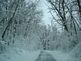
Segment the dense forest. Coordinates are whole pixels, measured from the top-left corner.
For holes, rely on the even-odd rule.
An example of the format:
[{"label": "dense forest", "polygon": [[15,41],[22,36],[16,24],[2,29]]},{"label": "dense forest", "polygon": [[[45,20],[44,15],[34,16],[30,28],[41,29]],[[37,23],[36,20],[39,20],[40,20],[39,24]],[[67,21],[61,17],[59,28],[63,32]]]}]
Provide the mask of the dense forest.
[{"label": "dense forest", "polygon": [[[44,13],[40,6],[41,5],[42,5],[41,1],[44,3],[43,0],[5,0],[0,0],[0,58],[4,57],[3,54],[9,56],[9,53],[12,54],[9,52],[14,51],[14,52],[11,53],[14,54],[15,51],[16,53],[17,55],[20,50],[22,53],[22,50],[27,51],[43,51],[45,52],[40,52],[39,56],[41,54],[47,53],[45,55],[48,53],[44,51],[48,51],[52,52],[56,51],[60,51],[64,53],[66,53],[72,57],[73,57],[74,60],[72,61],[81,61],[81,0],[45,0],[48,12],[51,15],[48,15],[52,17],[51,18],[50,20],[49,18],[50,24],[45,25],[43,22],[44,22],[43,17],[44,17]],[[42,60],[36,60],[39,61],[44,61]],[[49,60],[52,61],[56,61],[54,60]],[[0,59],[0,61],[4,61],[2,60]],[[26,60],[24,61],[28,61],[30,60]],[[68,60],[71,61],[73,60]],[[59,53],[58,55],[60,55]],[[66,59],[65,61],[67,61]],[[75,58],[77,59],[74,59]]]}]

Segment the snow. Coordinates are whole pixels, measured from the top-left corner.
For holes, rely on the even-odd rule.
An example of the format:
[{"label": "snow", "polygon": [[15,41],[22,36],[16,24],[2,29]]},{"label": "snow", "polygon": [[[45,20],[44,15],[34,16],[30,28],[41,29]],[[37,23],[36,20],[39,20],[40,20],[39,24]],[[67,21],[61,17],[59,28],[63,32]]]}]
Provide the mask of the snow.
[{"label": "snow", "polygon": [[[0,61],[36,61],[36,59],[38,59],[40,60],[38,61],[42,61],[39,59],[39,55],[41,54],[42,56],[42,59],[51,57],[55,59],[57,61],[81,61],[80,59],[70,56],[69,53],[65,53],[60,51],[51,51],[45,50],[43,54],[41,52],[41,50],[35,51],[31,51],[20,49],[22,50],[16,50],[15,52],[13,51],[7,52],[9,53],[1,54],[0,57]],[[49,55],[49,56],[48,57],[48,55]]]},{"label": "snow", "polygon": [[[12,58],[11,59],[10,61],[14,60],[13,61],[34,61],[37,57],[38,56],[39,52],[29,52],[29,51],[28,52],[25,52],[19,56],[19,55]],[[14,58],[16,58],[14,59]],[[16,59],[16,60],[15,60]]]},{"label": "snow", "polygon": [[34,61],[38,56],[40,52],[41,51],[28,51],[22,50],[18,52],[16,51],[17,52],[13,52],[13,51],[8,54],[9,53],[5,54],[0,55],[0,61]]},{"label": "snow", "polygon": [[51,54],[52,54],[54,58],[58,61],[81,61],[81,59],[76,58],[72,56],[68,53],[62,52],[63,51],[59,51],[55,50],[57,51],[46,51]]}]

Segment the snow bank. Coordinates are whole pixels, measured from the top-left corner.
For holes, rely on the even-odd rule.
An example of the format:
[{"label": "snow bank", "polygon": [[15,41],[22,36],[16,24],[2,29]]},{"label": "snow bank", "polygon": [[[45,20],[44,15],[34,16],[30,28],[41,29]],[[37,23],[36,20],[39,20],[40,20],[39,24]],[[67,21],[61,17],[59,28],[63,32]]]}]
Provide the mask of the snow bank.
[{"label": "snow bank", "polygon": [[12,50],[12,52],[0,55],[0,61],[35,61],[35,60],[38,56],[40,52],[41,51],[32,51],[20,50],[21,51],[16,52],[18,51],[14,52]]},{"label": "snow bank", "polygon": [[70,55],[68,54],[70,53],[66,53],[61,51],[45,51],[47,52],[51,54],[52,54],[53,57],[58,61],[81,61],[81,59],[76,58]]}]

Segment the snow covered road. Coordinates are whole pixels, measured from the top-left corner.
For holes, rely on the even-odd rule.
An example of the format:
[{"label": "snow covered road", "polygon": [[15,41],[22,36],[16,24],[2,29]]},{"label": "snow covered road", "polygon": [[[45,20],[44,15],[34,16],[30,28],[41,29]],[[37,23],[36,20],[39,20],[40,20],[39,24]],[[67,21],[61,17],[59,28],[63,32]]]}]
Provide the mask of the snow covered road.
[{"label": "snow covered road", "polygon": [[18,52],[13,53],[15,52],[12,52],[5,54],[0,55],[0,61],[81,61],[81,60],[73,58],[66,53],[64,53],[60,51],[42,51],[44,52],[38,51],[26,51],[22,50]]}]

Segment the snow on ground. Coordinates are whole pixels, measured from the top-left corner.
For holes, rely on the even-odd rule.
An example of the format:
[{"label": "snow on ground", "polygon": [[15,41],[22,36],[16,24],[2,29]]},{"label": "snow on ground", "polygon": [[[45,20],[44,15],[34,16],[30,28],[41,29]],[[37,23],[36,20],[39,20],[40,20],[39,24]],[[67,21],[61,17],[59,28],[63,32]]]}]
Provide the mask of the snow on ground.
[{"label": "snow on ground", "polygon": [[35,61],[35,60],[38,56],[40,52],[41,51],[28,51],[22,50],[18,52],[11,52],[8,54],[9,53],[0,55],[0,61]]},{"label": "snow on ground", "polygon": [[58,61],[81,61],[81,59],[70,56],[69,53],[65,53],[61,51],[46,51],[51,54],[52,54],[54,58]]},{"label": "snow on ground", "polygon": [[35,60],[38,61],[58,61],[52,56],[53,55],[45,51],[41,51],[37,59]]},{"label": "snow on ground", "polygon": [[[15,50],[15,53],[13,50],[8,52],[9,53],[1,54],[0,57],[0,61],[36,61],[37,58],[39,58],[39,56],[41,53],[41,51],[40,50],[36,51],[29,51],[25,50],[21,49],[23,50]],[[68,53],[66,53],[59,51],[43,51],[47,53],[46,54],[52,55],[54,58],[55,59],[57,60],[55,61],[81,61],[81,60],[80,60],[76,58],[76,60],[73,56],[72,58]],[[45,56],[46,58],[46,55]],[[43,57],[44,57],[44,56],[43,55]]]}]

